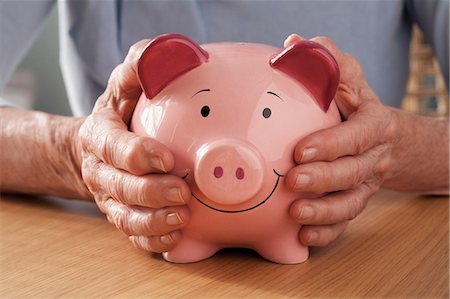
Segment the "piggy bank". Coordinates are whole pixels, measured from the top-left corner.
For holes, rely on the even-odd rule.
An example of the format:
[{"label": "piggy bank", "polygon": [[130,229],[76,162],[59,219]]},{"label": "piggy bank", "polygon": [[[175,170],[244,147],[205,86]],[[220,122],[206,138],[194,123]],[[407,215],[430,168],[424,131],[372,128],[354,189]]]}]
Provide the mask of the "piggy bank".
[{"label": "piggy bank", "polygon": [[183,230],[181,239],[175,248],[162,254],[167,261],[184,263],[204,260],[224,247],[241,247],[253,249],[263,257],[273,262],[291,264],[303,262],[308,258],[308,248],[300,243],[298,235],[300,227],[289,215],[289,208],[293,201],[308,195],[291,192],[285,187],[284,176],[294,165],[294,147],[299,140],[312,132],[338,124],[341,120],[336,104],[332,101],[339,82],[339,71],[336,61],[324,47],[311,41],[300,41],[284,49],[278,49],[268,45],[245,43],[213,43],[200,46],[188,38],[178,34],[168,34],[155,37],[143,50],[138,62],[137,74],[143,91],[133,114],[130,129],[138,134],[148,136],[168,146],[175,158],[175,166],[171,173],[181,177],[189,184],[193,199],[188,203],[191,213],[191,220]]}]

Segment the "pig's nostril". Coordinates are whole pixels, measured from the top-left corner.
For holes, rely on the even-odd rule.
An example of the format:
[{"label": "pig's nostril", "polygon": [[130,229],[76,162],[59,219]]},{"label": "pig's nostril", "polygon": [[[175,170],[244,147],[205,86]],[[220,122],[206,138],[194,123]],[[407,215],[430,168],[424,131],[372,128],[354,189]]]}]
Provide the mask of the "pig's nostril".
[{"label": "pig's nostril", "polygon": [[242,180],[244,178],[245,174],[244,170],[243,169],[239,167],[239,168],[236,169],[236,173],[235,174],[237,178],[237,179]]},{"label": "pig's nostril", "polygon": [[216,167],[215,167],[214,171],[214,175],[217,179],[218,178],[222,177],[223,173],[223,168],[219,166],[218,166]]}]

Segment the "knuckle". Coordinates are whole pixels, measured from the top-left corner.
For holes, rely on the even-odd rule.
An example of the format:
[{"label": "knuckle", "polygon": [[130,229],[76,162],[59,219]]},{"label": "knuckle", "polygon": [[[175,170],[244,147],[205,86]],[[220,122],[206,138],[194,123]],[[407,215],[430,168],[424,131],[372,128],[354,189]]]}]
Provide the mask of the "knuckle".
[{"label": "knuckle", "polygon": [[358,186],[362,184],[362,183],[365,179],[367,170],[366,172],[367,166],[366,168],[366,163],[363,158],[359,156],[355,156],[351,167],[351,172],[352,174],[350,178],[350,184],[353,188]]},{"label": "knuckle", "polygon": [[135,61],[139,56],[144,47],[149,41],[148,39],[144,39],[137,42],[130,46],[125,60],[128,61]]},{"label": "knuckle", "polygon": [[158,207],[154,204],[154,200],[151,200],[155,197],[156,193],[155,186],[151,180],[147,178],[145,178],[141,180],[137,186],[136,199],[137,201],[140,205],[152,208],[156,208]]},{"label": "knuckle", "polygon": [[386,176],[391,166],[391,161],[390,157],[387,156],[380,159],[375,163],[373,171],[374,173],[375,178],[381,181],[383,181],[385,176]]},{"label": "knuckle", "polygon": [[[353,75],[352,78],[360,80],[364,78],[364,72],[362,67],[358,60],[353,56],[346,52],[342,52],[342,56],[345,62],[349,69],[351,69]],[[356,94],[361,95],[361,90],[359,90],[357,86],[354,86]]]},{"label": "knuckle", "polygon": [[355,145],[354,143],[355,153],[357,154],[361,154],[365,152],[368,142],[369,144],[369,139],[370,133],[367,128],[362,126],[358,126],[353,130],[351,132],[352,136],[351,137],[353,141],[354,139]]},{"label": "knuckle", "polygon": [[138,214],[134,216],[134,220],[135,229],[139,231],[141,235],[142,234],[149,236],[157,235],[158,233],[158,228],[160,224],[158,222],[158,218],[157,220],[154,216],[154,212],[152,211],[148,211],[144,212],[138,212]]},{"label": "knuckle", "polygon": [[166,245],[162,242],[162,237],[164,236],[154,236],[150,238],[151,251],[153,252],[160,253],[164,252],[168,250],[168,246]]},{"label": "knuckle", "polygon": [[92,173],[93,171],[92,164],[87,157],[82,160],[81,169],[81,171],[82,177],[85,182],[86,183],[90,184],[93,180],[93,176]]},{"label": "knuckle", "polygon": [[90,122],[91,116],[90,116],[86,118],[86,119],[80,127],[79,131],[78,132],[78,137],[79,141],[83,144],[86,143],[87,137],[87,136],[91,135],[89,133],[89,128],[91,121]]},{"label": "knuckle", "polygon": [[161,235],[165,233],[168,229],[164,218],[158,216],[160,216],[157,209],[156,213],[150,213],[148,216],[147,220],[144,224],[144,229],[147,233],[148,235],[152,236]]},{"label": "knuckle", "polygon": [[136,58],[139,54],[142,47],[141,46],[139,42],[137,42],[130,46],[130,47],[126,56],[126,60],[132,60]]},{"label": "knuckle", "polygon": [[102,213],[106,214],[107,218],[110,223],[114,224],[112,217],[109,215],[109,211],[108,207],[106,203],[107,199],[105,197],[98,194],[94,197],[94,199],[96,204]]},{"label": "knuckle", "polygon": [[98,170],[98,163],[94,161],[94,159],[88,157],[84,159],[83,159],[81,167],[81,175],[84,182],[90,191],[90,192],[94,194],[98,191],[100,186],[99,185],[97,181],[97,177],[96,174]]},{"label": "knuckle", "polygon": [[122,146],[123,156],[123,160],[126,168],[132,172],[133,173],[141,174],[140,169],[138,163],[140,155],[142,155],[142,143],[140,138],[139,137],[135,137],[128,141],[126,145],[125,144]]},{"label": "knuckle", "polygon": [[323,143],[325,148],[327,148],[329,154],[328,161],[333,161],[340,157],[342,154],[346,152],[345,150],[348,145],[341,136],[339,136],[336,134],[330,134],[321,142]]},{"label": "knuckle", "polygon": [[126,81],[125,81],[127,77],[126,73],[130,66],[124,62],[115,67],[110,76],[108,80],[107,88],[105,92],[101,97],[104,98],[103,106],[107,106],[111,107],[111,105],[117,105],[118,100],[124,98],[127,94]]},{"label": "knuckle", "polygon": [[[93,113],[95,113],[107,107],[110,102],[111,97],[110,96],[110,90],[107,88],[97,99],[94,106],[93,111]],[[108,79],[108,85],[107,85],[108,87],[110,83],[110,79]]]},{"label": "knuckle", "polygon": [[347,215],[347,220],[351,220],[355,218],[359,215],[364,208],[365,206],[366,201],[354,195],[353,196],[349,196],[346,200],[347,209],[348,217]]},{"label": "knuckle", "polygon": [[86,119],[80,127],[77,137],[78,137],[78,141],[80,142],[82,150],[87,153],[92,138],[93,118],[92,114],[86,118]]},{"label": "knuckle", "polygon": [[322,193],[329,191],[330,187],[333,183],[333,176],[330,170],[329,165],[328,163],[323,162],[319,162],[314,168],[312,172],[312,186],[315,192],[319,194]]},{"label": "knuckle", "polygon": [[362,184],[360,187],[362,193],[362,197],[366,204],[369,198],[379,189],[381,185],[381,181],[377,181],[371,180],[373,181],[368,181]]},{"label": "knuckle", "polygon": [[98,137],[97,147],[98,145],[98,151],[105,163],[112,164],[114,164],[116,157],[117,153],[120,149],[121,144],[118,142],[111,142],[113,139],[114,134],[112,131],[111,134],[106,134],[102,137]]},{"label": "knuckle", "polygon": [[129,211],[127,211],[123,208],[117,208],[113,211],[109,210],[110,212],[111,218],[112,218],[117,229],[126,234],[127,235],[132,235],[130,227],[130,224],[128,220],[129,216]]},{"label": "knuckle", "polygon": [[119,172],[115,171],[111,171],[108,176],[108,179],[106,183],[106,191],[115,199],[119,202],[122,203],[126,203],[127,201],[122,191],[125,184],[125,183],[122,179],[122,177]]},{"label": "knuckle", "polygon": [[150,252],[154,252],[154,251],[149,241],[149,238],[142,236],[132,236],[131,235],[130,240],[135,247],[142,250]]},{"label": "knuckle", "polygon": [[317,210],[322,211],[318,214],[320,215],[320,220],[324,221],[323,222],[327,221],[325,222],[334,221],[332,220],[336,219],[336,214],[335,210],[332,205],[326,204],[325,204],[321,206],[323,207]]}]

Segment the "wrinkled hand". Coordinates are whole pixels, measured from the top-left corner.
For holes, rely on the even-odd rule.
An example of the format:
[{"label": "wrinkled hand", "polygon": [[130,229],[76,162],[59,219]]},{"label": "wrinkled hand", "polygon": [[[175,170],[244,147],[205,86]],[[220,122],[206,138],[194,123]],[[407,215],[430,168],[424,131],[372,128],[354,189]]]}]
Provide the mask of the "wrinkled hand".
[{"label": "wrinkled hand", "polygon": [[170,250],[181,237],[179,230],[189,221],[189,211],[185,204],[191,198],[191,193],[186,183],[180,178],[163,173],[171,170],[174,164],[174,157],[164,145],[150,138],[139,136],[127,130],[133,111],[142,91],[136,75],[137,58],[142,48],[147,44],[149,40],[144,40],[132,46],[124,62],[115,68],[111,75],[106,90],[98,99],[92,113],[86,120],[79,130],[79,140],[82,156],[82,177],[94,197],[99,208],[118,229],[127,235],[135,246],[148,251],[161,252]]},{"label": "wrinkled hand", "polygon": [[[300,228],[299,238],[304,245],[323,246],[334,240],[346,229],[348,222],[362,212],[371,196],[379,189],[390,166],[391,151],[395,140],[395,121],[390,109],[383,105],[365,80],[362,68],[356,59],[349,55],[340,51],[331,40],[325,37],[316,37],[311,40],[323,45],[333,54],[340,68],[341,76],[335,99],[344,121],[342,124],[316,132],[299,141],[295,149],[295,160],[298,165],[289,171],[286,178],[287,187],[297,192],[310,192],[323,195],[316,199],[299,199],[291,205],[290,214],[299,223],[304,225]],[[291,44],[302,37],[292,35],[285,41],[285,45]]]}]

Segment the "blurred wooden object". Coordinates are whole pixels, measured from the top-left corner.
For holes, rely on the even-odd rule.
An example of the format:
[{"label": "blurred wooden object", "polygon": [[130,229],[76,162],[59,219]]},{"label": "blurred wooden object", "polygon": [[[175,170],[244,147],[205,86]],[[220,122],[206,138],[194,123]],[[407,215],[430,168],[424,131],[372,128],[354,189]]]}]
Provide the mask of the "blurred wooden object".
[{"label": "blurred wooden object", "polygon": [[433,54],[431,47],[426,44],[422,33],[418,27],[414,25],[413,34],[410,50],[410,76],[407,89],[407,94],[402,104],[402,108],[409,111],[425,115],[436,116],[441,116],[448,115],[449,111],[449,95],[437,61]]},{"label": "blurred wooden object", "polygon": [[192,264],[174,264],[163,261],[159,255],[151,255],[133,248],[126,237],[109,224],[93,203],[20,196],[2,195],[1,206],[1,251],[0,298],[234,298],[368,298],[449,298],[449,200],[445,197],[422,197],[380,190],[370,201],[363,214],[354,219],[345,233],[335,242],[324,248],[312,248],[309,261],[298,265],[279,265],[264,260],[249,250],[224,250],[207,260]]}]

